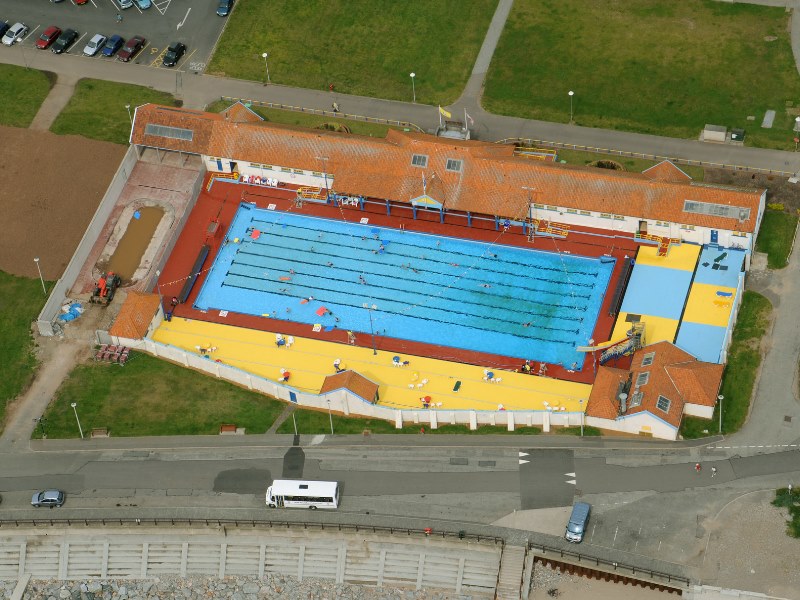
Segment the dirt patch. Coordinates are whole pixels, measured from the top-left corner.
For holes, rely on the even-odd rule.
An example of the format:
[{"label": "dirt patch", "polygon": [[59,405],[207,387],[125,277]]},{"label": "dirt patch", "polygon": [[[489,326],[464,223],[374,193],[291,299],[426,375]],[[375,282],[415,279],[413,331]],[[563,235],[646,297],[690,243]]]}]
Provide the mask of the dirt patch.
[{"label": "dirt patch", "polygon": [[76,136],[64,136],[18,128],[0,127],[3,143],[0,147],[0,222],[3,226],[0,242],[0,270],[16,275],[38,277],[33,257],[39,257],[44,278],[55,281],[63,272],[89,223],[126,151],[126,146],[91,140]]},{"label": "dirt patch", "polygon": [[722,169],[705,168],[704,182],[731,185],[750,189],[767,188],[767,203],[781,203],[788,209],[800,209],[800,183],[794,184],[788,182],[788,178],[775,175],[757,174],[740,171],[733,171]]}]

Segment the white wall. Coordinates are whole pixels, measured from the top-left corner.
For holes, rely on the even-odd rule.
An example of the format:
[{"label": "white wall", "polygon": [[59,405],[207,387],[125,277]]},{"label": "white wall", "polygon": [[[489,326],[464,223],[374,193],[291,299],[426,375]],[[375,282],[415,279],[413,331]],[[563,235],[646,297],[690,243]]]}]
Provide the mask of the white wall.
[{"label": "white wall", "polygon": [[712,418],[714,410],[713,406],[709,407],[709,406],[687,403],[684,406],[684,415],[694,416],[708,419]]},{"label": "white wall", "polygon": [[587,416],[585,424],[600,428],[605,429],[638,435],[643,433],[661,439],[675,440],[677,437],[678,429],[660,420],[655,418],[649,412],[641,412],[613,420]]}]

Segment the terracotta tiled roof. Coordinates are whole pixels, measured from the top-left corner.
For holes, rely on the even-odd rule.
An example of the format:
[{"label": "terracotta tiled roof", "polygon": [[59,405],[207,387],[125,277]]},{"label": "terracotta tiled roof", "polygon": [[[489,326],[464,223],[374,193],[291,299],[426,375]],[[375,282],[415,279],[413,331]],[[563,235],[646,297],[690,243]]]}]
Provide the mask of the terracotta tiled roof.
[{"label": "terracotta tiled roof", "polygon": [[[630,373],[632,385],[628,393],[628,407],[625,414],[629,415],[646,411],[676,427],[680,425],[685,403],[713,406],[721,383],[724,366],[699,361],[670,342],[665,341],[642,348],[633,354],[630,371],[600,367],[587,406],[587,415],[613,419],[617,418],[619,402],[617,396],[619,383],[625,381]],[[660,396],[669,400],[668,410],[664,411],[658,404]],[[641,403],[636,406],[629,406],[637,391],[641,393]],[[641,364],[646,357],[653,362],[648,365]]]},{"label": "terracotta tiled roof", "polygon": [[120,310],[109,331],[110,335],[119,337],[135,339],[143,339],[158,308],[160,300],[159,295],[130,291],[127,296]]},{"label": "terracotta tiled roof", "polygon": [[378,392],[378,385],[361,375],[353,371],[348,370],[343,372],[327,376],[324,381],[319,393],[323,394],[342,389],[346,389],[368,402],[373,402]]},{"label": "terracotta tiled roof", "polygon": [[[449,209],[521,219],[526,215],[529,201],[549,205],[713,228],[749,232],[754,231],[763,190],[748,190],[726,186],[649,178],[645,175],[530,160],[514,155],[514,147],[485,142],[444,139],[424,134],[391,130],[385,139],[266,123],[239,123],[226,121],[222,116],[145,104],[137,109],[132,135],[133,143],[258,163],[316,171],[326,171],[334,176],[334,189],[340,193],[406,202],[423,194],[423,172],[426,180],[428,194]],[[748,208],[751,214],[747,220],[683,212],[684,200]],[[189,141],[145,133],[147,123],[194,130],[193,140]],[[413,154],[428,156],[425,169],[410,164]],[[462,160],[460,171],[446,170],[447,159]],[[663,165],[656,173],[669,169]]]},{"label": "terracotta tiled roof", "polygon": [[246,106],[241,101],[237,101],[225,110],[221,112],[222,116],[229,121],[236,122],[245,122],[256,123],[264,121],[262,117]]},{"label": "terracotta tiled roof", "polygon": [[642,174],[649,179],[657,181],[662,181],[687,182],[691,181],[691,177],[669,160],[665,160],[643,171]]}]

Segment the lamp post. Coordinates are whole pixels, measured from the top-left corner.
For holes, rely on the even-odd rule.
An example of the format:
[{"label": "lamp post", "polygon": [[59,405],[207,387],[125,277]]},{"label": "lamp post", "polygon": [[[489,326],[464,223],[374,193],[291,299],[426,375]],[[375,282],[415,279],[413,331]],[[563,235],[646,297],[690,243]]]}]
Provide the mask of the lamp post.
[{"label": "lamp post", "polygon": [[720,394],[717,398],[719,403],[719,433],[721,436],[722,432],[722,418],[723,404],[724,396]]},{"label": "lamp post", "polygon": [[132,119],[131,106],[130,104],[126,104],[125,107],[127,110],[129,116],[129,120],[132,126]]},{"label": "lamp post", "polygon": [[572,123],[573,121],[573,101],[574,91],[570,90],[568,93],[570,101],[570,121],[568,122]]},{"label": "lamp post", "polygon": [[82,429],[80,421],[78,417],[77,408],[77,404],[73,402],[71,405],[75,414],[76,420],[78,425],[81,438],[82,439],[84,439],[84,435]]},{"label": "lamp post", "polygon": [[415,88],[415,74],[413,71],[410,75],[412,83],[412,87],[413,103],[416,103]]},{"label": "lamp post", "polygon": [[331,431],[331,435],[334,435],[334,429],[333,425],[331,408],[330,399],[327,400],[329,414],[330,426]]},{"label": "lamp post", "polygon": [[370,305],[367,303],[363,303],[363,308],[367,310],[369,317],[371,338],[372,340],[373,355],[377,355],[373,322],[372,315],[372,311],[377,310],[377,305],[374,304]]},{"label": "lamp post", "polygon": [[46,288],[43,278],[39,263],[40,259],[38,257],[34,257],[34,262],[36,263],[37,269],[40,279],[43,290],[43,292],[45,296],[47,295]]},{"label": "lamp post", "polygon": [[267,58],[268,60],[268,54],[269,53],[266,52],[262,53],[262,58],[264,58],[265,62],[266,80],[266,84],[271,84]]},{"label": "lamp post", "polygon": [[795,123],[794,130],[795,134],[794,138],[795,144],[795,151],[798,152],[798,144],[800,141],[800,116],[795,117]]},{"label": "lamp post", "polygon": [[580,422],[581,432],[580,434],[582,438],[584,434],[584,415],[582,407],[583,399],[579,399],[580,413]]}]

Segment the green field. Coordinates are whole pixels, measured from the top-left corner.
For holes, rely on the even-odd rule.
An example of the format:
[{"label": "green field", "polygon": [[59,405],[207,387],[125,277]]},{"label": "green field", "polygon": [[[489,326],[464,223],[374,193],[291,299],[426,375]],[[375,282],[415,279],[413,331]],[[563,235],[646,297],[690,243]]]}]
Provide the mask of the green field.
[{"label": "green field", "polygon": [[[343,125],[349,128],[351,133],[360,135],[384,138],[391,127],[384,125],[339,118],[334,118],[294,111],[251,106],[250,108],[269,122],[282,124],[295,125],[310,128],[316,128],[324,124],[330,124]],[[220,112],[229,107],[231,103],[227,101],[219,100],[205,107],[208,112]]]},{"label": "green field", "polygon": [[[768,299],[754,291],[745,291],[734,330],[732,343],[728,353],[728,359],[723,376],[720,392],[723,396],[722,433],[733,433],[739,430],[744,423],[749,410],[751,398],[761,360],[760,344],[770,320],[772,307]],[[694,417],[684,417],[680,432],[683,437],[688,439],[717,434],[719,430],[719,405],[716,405],[711,421]]]},{"label": "green field", "polygon": [[788,264],[789,256],[794,241],[798,220],[797,215],[777,210],[766,210],[764,216],[756,243],[756,251],[766,253],[768,257],[768,266],[772,269],[782,269]]},{"label": "green field", "polygon": [[[303,2],[291,0],[239,0],[209,66],[208,73],[243,79],[266,81],[266,66],[262,54],[267,53],[271,82],[277,84],[325,90],[333,83],[337,92],[375,97],[412,101],[412,84],[410,73],[415,72],[416,102],[430,104],[449,104],[459,97],[468,79],[497,4],[496,0],[436,0],[432,2],[383,0],[310,0]],[[343,111],[347,112],[346,103],[340,99]]]},{"label": "green field", "polygon": [[3,367],[0,379],[0,425],[4,420],[7,404],[28,387],[33,378],[37,363],[33,350],[34,346],[31,334],[31,324],[44,306],[45,296],[39,280],[13,276],[0,271],[0,336],[3,342],[0,346],[0,363]]},{"label": "green field", "polygon": [[171,106],[175,106],[179,104],[172,95],[141,86],[117,83],[91,79],[82,79],[77,85],[74,93],[69,102],[59,115],[51,127],[51,131],[57,134],[68,134],[81,135],[88,138],[122,144],[127,144],[129,139],[131,124],[126,105],[130,105],[131,115],[137,106],[147,103],[154,103]]},{"label": "green field", "polygon": [[[28,128],[54,83],[54,75],[40,71],[11,65],[0,64],[0,110],[0,125]],[[6,52],[22,52],[21,47],[5,49]]]},{"label": "green field", "polygon": [[[69,404],[75,402],[84,434],[95,428],[107,428],[113,437],[173,435],[217,435],[221,424],[231,424],[246,428],[247,433],[265,433],[285,407],[284,403],[142,353],[133,353],[130,360],[124,367],[100,362],[77,366],[59,389],[44,415],[46,433],[49,438],[74,438],[79,436],[75,415]],[[33,437],[41,437],[41,428],[37,428]]]},{"label": "green field", "polygon": [[[747,129],[747,144],[788,150],[794,148],[792,128],[800,106],[800,81],[791,50],[786,9],[704,0],[644,0],[612,1],[560,0],[556,2],[515,2],[493,59],[485,86],[482,106],[495,113],[566,123],[570,118],[569,90],[573,90],[573,120],[580,125],[694,139],[707,123]],[[772,129],[760,129],[760,122],[769,108],[778,112]]]}]

